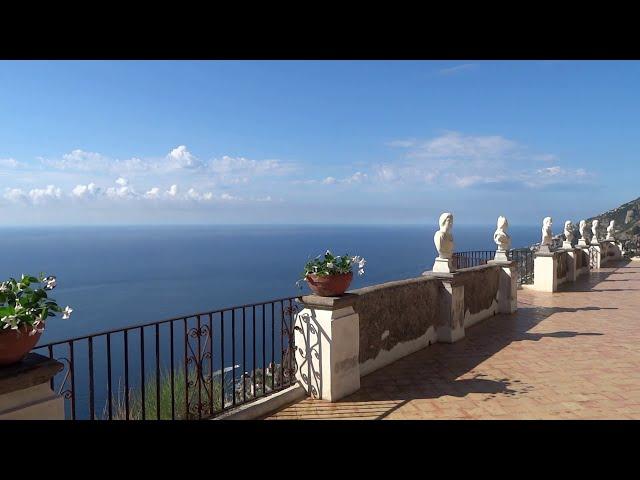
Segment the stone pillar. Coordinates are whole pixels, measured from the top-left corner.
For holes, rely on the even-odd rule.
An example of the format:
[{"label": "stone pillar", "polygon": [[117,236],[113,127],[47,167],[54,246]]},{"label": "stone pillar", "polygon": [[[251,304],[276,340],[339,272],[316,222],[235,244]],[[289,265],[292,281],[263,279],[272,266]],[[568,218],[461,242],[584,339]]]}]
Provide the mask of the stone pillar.
[{"label": "stone pillar", "polygon": [[620,248],[617,243],[613,240],[608,240],[602,243],[606,243],[607,260],[618,260],[622,258],[622,253]]},{"label": "stone pillar", "polygon": [[457,273],[443,273],[431,271],[426,271],[422,275],[435,277],[441,281],[440,291],[439,314],[439,321],[437,329],[437,338],[438,342],[447,343],[453,343],[465,337],[464,318],[465,307],[464,300],[464,285],[459,282]]},{"label": "stone pillar", "polygon": [[346,294],[340,297],[324,297],[309,295],[300,298],[304,308],[296,315],[295,328],[296,361],[298,366],[297,379],[312,397],[333,402],[360,389],[359,348],[359,318],[353,307],[358,295]]},{"label": "stone pillar", "polygon": [[517,262],[511,261],[492,260],[487,262],[489,264],[493,264],[501,267],[498,294],[498,313],[505,313],[509,314],[517,312],[517,291],[518,287],[517,278]]},{"label": "stone pillar", "polygon": [[577,277],[576,256],[580,254],[580,252],[578,249],[571,248],[565,249],[567,253],[567,271],[566,282],[575,282]]},{"label": "stone pillar", "polygon": [[588,274],[590,269],[590,261],[589,248],[586,244],[578,244],[576,251],[576,255],[582,255],[581,263],[581,267],[576,273],[576,277],[584,274]]},{"label": "stone pillar", "polygon": [[50,379],[65,367],[62,363],[38,354],[30,353],[24,360],[16,364],[0,368],[0,420],[64,420],[65,416],[64,409],[64,399],[53,391],[50,386]]},{"label": "stone pillar", "polygon": [[556,274],[556,270],[558,258],[554,252],[539,252],[534,253],[534,280],[533,289],[538,291],[549,292],[556,292],[558,284]]},{"label": "stone pillar", "polygon": [[601,247],[600,243],[592,243],[589,248],[590,260],[590,269],[598,269],[602,267],[606,262],[606,252],[603,247]]}]

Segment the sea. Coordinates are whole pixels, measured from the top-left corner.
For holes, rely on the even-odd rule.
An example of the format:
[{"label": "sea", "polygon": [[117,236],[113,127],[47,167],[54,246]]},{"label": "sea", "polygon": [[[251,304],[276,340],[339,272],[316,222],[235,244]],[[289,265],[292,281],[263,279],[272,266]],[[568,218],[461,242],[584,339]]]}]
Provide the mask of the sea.
[{"label": "sea", "polygon": [[[70,320],[51,317],[40,340],[40,345],[83,335],[238,305],[261,302],[310,292],[305,284],[300,290],[296,285],[306,261],[328,250],[335,254],[359,255],[366,259],[365,275],[354,275],[351,289],[389,281],[415,277],[432,268],[436,252],[433,242],[435,227],[422,225],[380,226],[313,226],[305,225],[177,226],[105,226],[0,228],[1,279],[18,278],[24,273],[37,276],[40,272],[57,277],[57,287],[49,294],[63,307],[70,306],[73,310]],[[493,240],[494,225],[456,225],[453,232],[456,251],[496,249]],[[513,248],[526,247],[539,240],[539,226],[509,226]],[[76,380],[77,395],[87,399],[80,391],[88,378],[79,374]],[[104,369],[104,360],[96,359],[94,369]],[[233,361],[226,358],[219,368],[227,368]],[[96,395],[104,397],[104,387],[96,388]]]}]

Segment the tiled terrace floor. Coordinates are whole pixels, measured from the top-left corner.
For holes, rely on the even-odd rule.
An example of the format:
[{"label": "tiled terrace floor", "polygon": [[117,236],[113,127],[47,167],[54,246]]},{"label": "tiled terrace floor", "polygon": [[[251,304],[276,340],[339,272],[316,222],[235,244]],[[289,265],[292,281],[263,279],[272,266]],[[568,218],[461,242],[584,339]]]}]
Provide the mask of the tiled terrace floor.
[{"label": "tiled terrace floor", "polygon": [[563,290],[554,294],[518,290],[518,313],[511,315],[498,315],[468,329],[466,338],[455,344],[435,344],[362,378],[360,391],[336,403],[305,399],[272,415],[273,419],[640,419],[640,262],[633,261],[595,272]]}]

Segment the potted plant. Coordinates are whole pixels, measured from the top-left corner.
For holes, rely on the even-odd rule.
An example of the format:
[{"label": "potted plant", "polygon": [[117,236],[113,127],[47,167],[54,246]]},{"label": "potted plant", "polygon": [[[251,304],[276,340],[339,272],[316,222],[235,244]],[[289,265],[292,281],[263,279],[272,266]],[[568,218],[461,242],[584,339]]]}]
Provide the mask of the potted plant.
[{"label": "potted plant", "polygon": [[333,256],[328,249],[323,256],[319,255],[312,260],[308,261],[304,268],[302,278],[298,280],[297,284],[300,288],[301,282],[306,281],[310,289],[316,294],[320,296],[338,296],[343,294],[348,289],[353,277],[352,269],[354,265],[358,265],[358,275],[364,274],[364,267],[366,262],[362,257],[356,256],[350,257],[349,255]]},{"label": "potted plant", "polygon": [[14,277],[0,284],[0,366],[9,365],[21,361],[36,344],[44,330],[46,319],[60,312],[63,319],[68,319],[73,310],[68,306],[63,310],[53,299],[48,298],[47,291],[56,287],[56,276],[45,276],[41,274],[39,278],[23,274],[18,282]]}]

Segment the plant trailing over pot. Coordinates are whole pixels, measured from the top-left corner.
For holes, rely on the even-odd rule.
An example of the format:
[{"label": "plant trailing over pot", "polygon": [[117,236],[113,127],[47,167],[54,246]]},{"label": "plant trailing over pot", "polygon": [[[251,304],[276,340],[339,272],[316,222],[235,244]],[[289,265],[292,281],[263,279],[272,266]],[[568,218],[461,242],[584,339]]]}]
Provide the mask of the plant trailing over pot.
[{"label": "plant trailing over pot", "polygon": [[14,277],[0,284],[0,365],[7,365],[18,362],[35,346],[44,329],[47,318],[61,313],[63,319],[68,319],[73,310],[68,305],[64,310],[52,299],[48,297],[47,291],[56,287],[56,277],[41,274],[39,278],[23,274],[18,282]]},{"label": "plant trailing over pot", "polygon": [[358,266],[358,274],[363,276],[366,262],[363,257],[346,255],[338,256],[334,256],[328,249],[323,256],[319,255],[312,260],[308,261],[304,268],[302,276],[297,283],[298,287],[301,288],[301,282],[306,281],[312,291],[319,296],[338,296],[344,294],[351,282],[353,277],[352,270],[354,266]]}]

